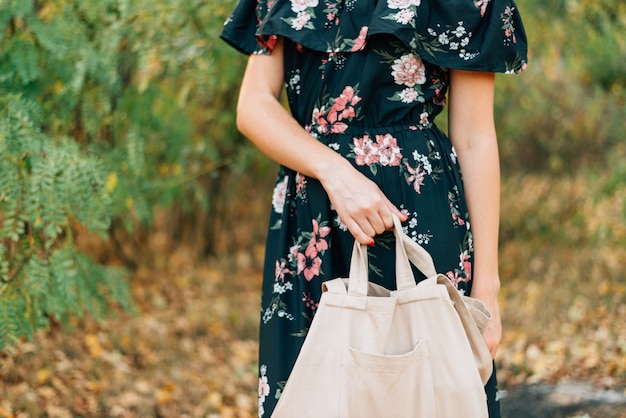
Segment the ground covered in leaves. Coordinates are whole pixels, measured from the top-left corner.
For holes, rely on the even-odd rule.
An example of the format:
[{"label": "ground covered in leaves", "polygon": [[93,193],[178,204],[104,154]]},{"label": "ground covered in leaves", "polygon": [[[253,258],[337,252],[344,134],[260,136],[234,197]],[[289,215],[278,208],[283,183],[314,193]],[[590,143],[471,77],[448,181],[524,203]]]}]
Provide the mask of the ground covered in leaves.
[{"label": "ground covered in leaves", "polygon": [[[137,304],[137,315],[122,313],[101,323],[88,318],[74,319],[71,329],[55,325],[48,331],[38,332],[33,341],[21,341],[0,356],[0,417],[255,417],[257,399],[256,345],[263,247],[245,246],[246,250],[231,252],[220,259],[201,259],[191,249],[156,233],[146,242],[145,250],[154,256],[135,271],[130,280]],[[504,187],[501,262],[503,319],[506,333],[497,359],[501,386],[508,392],[502,403],[506,417],[626,418],[626,284],[623,279],[623,267],[626,263],[626,228],[620,214],[626,204],[626,192],[617,192],[593,201],[588,199],[588,184],[576,178],[557,182],[528,176],[506,180]],[[579,393],[580,385],[567,382],[584,382],[585,389]]]},{"label": "ground covered in leaves", "polygon": [[88,318],[76,320],[73,329],[58,329],[37,333],[34,340],[21,342],[0,357],[0,417],[248,417],[256,415],[256,361],[257,351],[256,342],[260,278],[258,269],[249,254],[233,257],[233,264],[217,262],[200,265],[188,256],[192,252],[180,247],[172,253],[155,269],[140,269],[131,280],[139,311],[137,315],[119,314],[117,318],[100,323]]}]

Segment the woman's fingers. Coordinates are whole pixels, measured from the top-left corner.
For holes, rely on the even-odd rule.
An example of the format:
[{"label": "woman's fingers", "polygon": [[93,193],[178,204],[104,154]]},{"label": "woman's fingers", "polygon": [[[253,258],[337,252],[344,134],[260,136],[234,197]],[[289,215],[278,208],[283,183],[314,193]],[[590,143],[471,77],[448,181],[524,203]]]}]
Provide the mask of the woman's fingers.
[{"label": "woman's fingers", "polygon": [[376,184],[350,166],[347,171],[325,179],[323,184],[337,213],[342,221],[357,241],[365,245],[372,244],[375,236],[393,228],[393,214],[397,215],[404,222],[408,217],[403,213],[392,203],[388,199]]}]

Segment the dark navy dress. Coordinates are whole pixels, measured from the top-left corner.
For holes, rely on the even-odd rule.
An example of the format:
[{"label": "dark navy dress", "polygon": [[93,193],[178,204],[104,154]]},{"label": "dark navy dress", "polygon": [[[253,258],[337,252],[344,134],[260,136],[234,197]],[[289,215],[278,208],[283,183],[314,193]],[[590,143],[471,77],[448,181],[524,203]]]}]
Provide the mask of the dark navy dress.
[{"label": "dark navy dress", "polygon": [[[346,158],[360,171],[377,183],[390,200],[410,217],[404,224],[405,232],[432,254],[438,271],[446,274],[461,292],[470,294],[472,279],[473,245],[461,174],[451,142],[435,124],[435,117],[445,108],[449,68],[493,72],[518,73],[526,67],[526,37],[516,5],[512,0],[241,0],[223,28],[222,38],[242,52],[248,54],[270,54],[279,36],[285,38],[284,81],[292,115],[309,134]],[[273,193],[265,264],[261,314],[259,376],[259,417],[270,417],[296,359],[318,305],[322,282],[337,277],[346,277],[354,240],[338,216],[319,182],[281,166]],[[393,234],[386,233],[376,238],[376,245],[370,250],[370,280],[389,288],[395,288]],[[491,417],[500,416],[495,373],[485,389]]]}]

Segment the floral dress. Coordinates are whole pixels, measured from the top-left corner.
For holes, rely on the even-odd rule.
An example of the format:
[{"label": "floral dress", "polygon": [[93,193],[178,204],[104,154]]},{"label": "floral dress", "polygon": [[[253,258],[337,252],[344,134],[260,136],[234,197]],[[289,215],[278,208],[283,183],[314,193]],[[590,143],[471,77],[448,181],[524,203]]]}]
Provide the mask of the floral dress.
[{"label": "floral dress", "polygon": [[[391,201],[410,217],[404,224],[405,232],[430,252],[439,272],[445,273],[460,292],[470,293],[472,280],[473,242],[461,175],[452,143],[433,121],[445,106],[450,68],[493,72],[518,73],[526,67],[526,38],[517,7],[512,0],[241,0],[225,24],[221,37],[245,54],[271,54],[279,36],[284,38],[284,82],[292,115],[310,135],[347,159],[361,172],[376,183]],[[354,240],[337,214],[319,181],[281,166],[273,193],[266,254],[261,309],[258,408],[260,417],[270,417],[289,376],[318,305],[323,281],[347,275]],[[369,250],[370,280],[391,289],[395,287],[393,234],[385,233],[375,238],[376,245]],[[495,373],[485,387],[491,418],[500,416]]]}]

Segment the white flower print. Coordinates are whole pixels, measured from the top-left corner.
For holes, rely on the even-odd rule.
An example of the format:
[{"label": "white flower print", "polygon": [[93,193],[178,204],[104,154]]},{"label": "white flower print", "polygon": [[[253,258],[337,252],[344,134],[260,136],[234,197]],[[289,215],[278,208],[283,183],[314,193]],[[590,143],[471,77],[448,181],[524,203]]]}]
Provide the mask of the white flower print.
[{"label": "white flower print", "polygon": [[410,7],[411,6],[418,6],[421,4],[421,0],[387,0],[387,4],[390,9],[405,9]]},{"label": "white flower print", "polygon": [[299,244],[298,246],[297,244],[290,247],[288,257],[289,262],[294,262],[294,260],[296,260],[298,252],[299,252]]},{"label": "white flower print", "polygon": [[273,192],[272,203],[275,212],[281,214],[283,213],[287,187],[288,181],[288,176],[285,176],[282,182],[278,183],[275,187]]},{"label": "white flower print", "polygon": [[412,103],[418,99],[419,95],[419,94],[415,89],[411,88],[406,88],[399,93],[400,98],[403,103]]},{"label": "white flower print", "polygon": [[438,37],[438,38],[440,44],[445,45],[449,43],[449,38],[447,34],[448,33],[441,33]]},{"label": "white flower print", "polygon": [[276,282],[275,281],[274,286],[274,293],[278,294],[282,294],[289,290],[293,290],[293,285],[291,282],[287,282],[283,284]]},{"label": "white flower print", "polygon": [[300,94],[301,89],[300,84],[301,78],[300,74],[300,70],[295,70],[292,74],[292,75],[288,82],[287,87],[293,91],[297,94]]},{"label": "white flower print", "polygon": [[469,60],[472,59],[478,55],[478,53],[472,53],[468,52],[464,49],[461,49],[459,52],[459,57],[465,60]]},{"label": "white flower print", "polygon": [[420,124],[423,126],[427,127],[430,123],[429,118],[429,114],[426,112],[424,112],[420,114]]},{"label": "white flower print", "polygon": [[459,22],[459,24],[457,28],[452,32],[459,38],[463,37],[467,32],[464,26],[463,27],[463,22]]},{"label": "white flower print", "polygon": [[434,236],[431,234],[423,233],[425,234],[419,233],[421,234],[417,234],[417,243],[421,245],[428,245],[430,241],[430,239]]},{"label": "white flower print", "polygon": [[419,152],[415,151],[413,153],[413,157],[415,161],[421,163],[423,168],[427,173],[429,175],[433,174],[432,173],[432,165],[429,159],[426,155],[418,153]]},{"label": "white flower print", "polygon": [[415,14],[413,10],[409,9],[401,9],[395,16],[395,20],[399,23],[404,25],[408,24],[415,18]]},{"label": "white flower print", "polygon": [[450,50],[458,50],[459,46],[459,43],[457,42],[450,42]]},{"label": "white flower print", "polygon": [[298,12],[297,17],[292,21],[291,26],[292,28],[296,30],[300,30],[304,28],[310,20],[311,19],[311,15],[307,12],[301,11],[303,12]]},{"label": "white flower print", "polygon": [[392,66],[392,75],[396,84],[412,87],[418,84],[423,84],[426,82],[425,67],[420,57],[413,54],[412,52],[395,60]]},{"label": "white flower print", "polygon": [[291,0],[291,10],[297,13],[304,11],[308,8],[310,8],[317,7],[319,3],[319,0]]},{"label": "white flower print", "polygon": [[274,283],[274,288],[273,292],[277,294],[282,294],[286,292],[285,286],[284,286],[277,282]]}]

